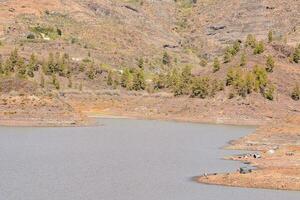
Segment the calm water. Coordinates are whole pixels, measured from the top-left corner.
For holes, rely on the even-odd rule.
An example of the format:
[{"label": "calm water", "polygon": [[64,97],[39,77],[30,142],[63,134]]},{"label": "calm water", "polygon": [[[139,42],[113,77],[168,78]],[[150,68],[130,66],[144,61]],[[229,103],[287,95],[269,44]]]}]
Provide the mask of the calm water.
[{"label": "calm water", "polygon": [[193,176],[208,172],[235,170],[242,165],[238,162],[226,161],[220,159],[225,155],[236,153],[219,149],[229,141],[242,136],[251,132],[253,128],[226,126],[205,125],[185,123],[116,119],[99,119],[101,126],[80,128],[14,128],[0,127],[0,200],[254,200],[287,200],[300,199],[300,192],[290,192],[266,190],[233,188],[218,186],[211,186],[196,183],[190,180]]}]

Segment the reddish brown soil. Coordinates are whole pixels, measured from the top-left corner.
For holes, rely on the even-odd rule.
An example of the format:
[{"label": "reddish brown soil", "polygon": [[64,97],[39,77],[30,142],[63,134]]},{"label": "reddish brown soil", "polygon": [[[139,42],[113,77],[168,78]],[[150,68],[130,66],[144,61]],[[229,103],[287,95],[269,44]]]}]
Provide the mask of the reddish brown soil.
[{"label": "reddish brown soil", "polygon": [[243,157],[237,156],[229,159],[246,162],[249,162],[258,169],[246,174],[241,174],[238,172],[204,176],[199,177],[197,181],[202,183],[213,184],[242,187],[265,188],[271,189],[294,190],[300,190],[300,116],[295,115],[291,119],[284,123],[272,124],[259,128],[256,132],[233,142],[228,148],[233,149],[251,150],[260,151],[261,158],[256,159],[252,157]]}]

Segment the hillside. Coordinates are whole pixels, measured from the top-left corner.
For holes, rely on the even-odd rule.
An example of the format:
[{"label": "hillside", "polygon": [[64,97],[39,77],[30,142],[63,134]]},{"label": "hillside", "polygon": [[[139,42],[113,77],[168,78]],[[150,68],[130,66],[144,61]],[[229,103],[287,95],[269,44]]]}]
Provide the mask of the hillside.
[{"label": "hillside", "polygon": [[220,174],[205,174],[196,180],[201,183],[289,190],[299,190],[300,180],[299,162],[300,76],[300,5],[299,0],[170,0],[6,0],[0,0],[0,125],[17,126],[84,126],[93,123],[91,116],[105,117],[109,116],[145,119],[173,120],[193,122],[261,126],[255,133],[232,142],[229,148],[260,151],[260,156],[247,155],[230,157],[257,167],[256,171],[241,169],[237,172]]},{"label": "hillside", "polygon": [[[90,0],[56,0],[52,1],[40,0],[0,0],[0,28],[1,82],[5,83],[7,79],[20,80],[34,85],[45,94],[52,94],[62,101],[66,101],[77,108],[80,98],[86,99],[85,103],[98,103],[93,101],[94,96],[101,102],[108,98],[117,103],[110,106],[112,113],[125,115],[129,110],[138,116],[145,115],[160,118],[177,118],[181,116],[191,117],[191,121],[202,121],[206,118],[212,117],[210,121],[225,121],[234,123],[240,114],[252,124],[259,118],[267,120],[272,119],[280,120],[282,116],[300,114],[299,101],[300,59],[300,24],[299,3],[295,0],[291,0],[287,3],[273,0],[231,0],[227,1],[207,0],[200,1],[182,0],[177,1],[137,0]],[[157,103],[167,97],[169,105]],[[147,107],[148,111],[139,111],[138,106]],[[116,111],[113,105],[117,104],[123,109]],[[4,89],[1,95],[9,95]],[[142,97],[136,104],[137,97]],[[125,98],[129,103],[123,104]],[[88,107],[79,105],[80,109]],[[202,118],[196,115],[202,113]]]}]

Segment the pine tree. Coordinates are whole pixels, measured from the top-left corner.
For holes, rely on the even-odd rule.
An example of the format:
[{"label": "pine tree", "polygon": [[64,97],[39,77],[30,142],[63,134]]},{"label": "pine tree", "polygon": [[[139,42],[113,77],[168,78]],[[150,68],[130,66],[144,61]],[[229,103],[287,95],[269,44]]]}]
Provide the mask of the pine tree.
[{"label": "pine tree", "polygon": [[255,36],[254,36],[250,34],[247,36],[247,38],[245,43],[247,48],[248,47],[254,48],[255,47],[257,42]]},{"label": "pine tree", "polygon": [[267,85],[268,81],[268,77],[267,72],[265,69],[265,68],[259,66],[255,66],[253,70],[253,73],[255,77],[255,89],[256,91],[259,89],[261,90],[259,91],[263,91]]},{"label": "pine tree", "polygon": [[57,78],[56,77],[56,76],[53,72],[52,77],[52,83],[57,90],[61,89],[60,88],[60,84]]},{"label": "pine tree", "polygon": [[247,63],[246,54],[243,52],[241,56],[240,62],[240,66],[245,66]]},{"label": "pine tree", "polygon": [[163,55],[162,62],[164,65],[169,65],[171,61],[171,59],[168,53],[165,51]]},{"label": "pine tree", "polygon": [[210,81],[208,77],[204,77],[202,78],[196,77],[198,78],[194,78],[193,81],[191,88],[191,96],[194,97],[198,97],[203,99],[209,96],[210,94]]},{"label": "pine tree", "polygon": [[37,59],[34,53],[32,53],[30,57],[29,63],[28,64],[32,69],[34,71],[38,71],[39,67],[37,61]]},{"label": "pine tree", "polygon": [[260,42],[256,44],[254,49],[253,52],[255,55],[258,54],[259,54],[263,53],[265,49],[263,41],[260,41]]},{"label": "pine tree", "polygon": [[269,72],[273,72],[273,70],[275,66],[275,61],[274,61],[272,56],[268,56],[267,58],[266,65],[266,71]]},{"label": "pine tree", "polygon": [[230,52],[229,51],[225,51],[224,57],[223,60],[224,58],[224,63],[229,63],[231,60],[231,56],[232,56]]},{"label": "pine tree", "polygon": [[94,63],[93,62],[89,64],[89,68],[87,72],[87,74],[88,78],[92,80],[93,79],[95,78],[96,74],[95,68],[94,67]]},{"label": "pine tree", "polygon": [[144,75],[144,74],[143,70],[135,70],[133,74],[132,89],[137,91],[140,90],[144,90],[146,86]]},{"label": "pine tree", "polygon": [[268,41],[269,43],[273,42],[273,31],[269,31],[268,36]]},{"label": "pine tree", "polygon": [[16,65],[17,67],[17,69],[18,77],[23,78],[27,77],[26,76],[26,67],[25,63],[24,58],[19,58]]},{"label": "pine tree", "polygon": [[108,86],[112,86],[113,84],[113,79],[112,75],[113,77],[111,69],[108,73],[107,80],[107,84]]},{"label": "pine tree", "polygon": [[299,101],[300,99],[300,88],[299,84],[296,84],[292,91],[291,96],[292,99],[296,101]]},{"label": "pine tree", "polygon": [[263,96],[267,99],[271,101],[275,99],[274,98],[275,89],[274,85],[273,85],[269,83],[269,85],[268,83],[265,89],[264,88]]},{"label": "pine tree", "polygon": [[139,58],[137,61],[137,64],[140,69],[143,69],[144,67],[144,62],[143,58]]},{"label": "pine tree", "polygon": [[295,63],[299,63],[300,59],[300,44],[299,47],[296,48],[292,56],[292,59]]},{"label": "pine tree", "polygon": [[127,68],[125,68],[121,77],[121,86],[129,90],[133,89],[132,88],[133,82],[133,76],[131,70]]},{"label": "pine tree", "polygon": [[213,67],[213,71],[214,73],[220,70],[220,63],[218,59],[219,58],[215,58],[214,60]]},{"label": "pine tree", "polygon": [[44,66],[44,70],[45,74],[50,75],[54,73],[55,71],[55,64],[56,66],[53,53],[49,53],[48,58],[47,64],[48,65]]}]

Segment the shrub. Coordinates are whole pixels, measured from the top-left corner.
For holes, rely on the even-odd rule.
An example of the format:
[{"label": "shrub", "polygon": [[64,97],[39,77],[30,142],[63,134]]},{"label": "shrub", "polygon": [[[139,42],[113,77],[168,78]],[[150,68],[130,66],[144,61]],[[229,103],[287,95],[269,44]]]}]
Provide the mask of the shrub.
[{"label": "shrub", "polygon": [[204,67],[207,66],[207,60],[206,59],[202,59],[200,62],[200,66]]},{"label": "shrub", "polygon": [[133,80],[133,76],[130,70],[131,69],[125,68],[121,77],[121,86],[130,90],[132,89]]},{"label": "shrub", "polygon": [[44,72],[46,75],[50,75],[55,72],[55,63],[54,56],[52,52],[50,52],[48,56],[47,64],[44,66]]},{"label": "shrub", "polygon": [[248,72],[246,76],[246,80],[245,85],[246,83],[247,92],[248,94],[252,93],[253,90],[254,92],[255,88],[255,77],[253,73],[252,72]]},{"label": "shrub", "polygon": [[300,89],[299,84],[296,84],[291,93],[291,98],[296,101],[299,101],[300,99]]},{"label": "shrub", "polygon": [[211,97],[215,96],[216,93],[220,91],[223,91],[224,89],[224,82],[216,79],[215,79],[211,81],[210,84],[211,85],[210,92],[210,96],[213,96]]},{"label": "shrub", "polygon": [[253,70],[253,73],[255,77],[255,90],[257,91],[259,88],[262,92],[267,85],[268,80],[267,73],[265,69],[266,68],[263,68],[259,66],[255,66]]},{"label": "shrub", "polygon": [[44,26],[38,25],[39,26],[32,27],[31,30],[33,32],[40,35],[40,37],[44,38],[45,36],[51,39],[55,39],[60,36],[62,35],[62,31],[61,30],[57,28]]},{"label": "shrub", "polygon": [[299,47],[295,49],[295,51],[292,56],[292,60],[296,63],[299,63],[300,59],[300,44]]},{"label": "shrub", "polygon": [[153,85],[154,89],[162,89],[166,87],[166,84],[165,75],[161,73],[157,74],[156,74],[153,79]]},{"label": "shrub", "polygon": [[169,65],[171,63],[171,59],[168,53],[166,51],[163,53],[162,62],[164,65]]},{"label": "shrub", "polygon": [[257,43],[254,48],[253,52],[256,56],[256,54],[260,54],[264,52],[265,49],[263,41],[261,41]]},{"label": "shrub", "polygon": [[55,74],[52,74],[52,83],[57,90],[61,89],[60,88],[60,84],[58,80],[59,79],[57,79]]},{"label": "shrub", "polygon": [[218,59],[219,58],[215,58],[214,60],[213,67],[213,71],[214,73],[220,70],[220,63]]},{"label": "shrub", "polygon": [[246,54],[244,53],[242,53],[240,60],[240,66],[245,66],[247,63]]},{"label": "shrub", "polygon": [[191,73],[192,67],[188,65],[186,65],[182,70],[181,74],[182,78],[183,84],[188,85],[191,83],[192,79],[192,71]]},{"label": "shrub", "polygon": [[91,79],[91,80],[95,78],[96,74],[96,71],[94,67],[94,63],[90,63],[88,67],[89,68],[87,72],[86,73],[89,79]]},{"label": "shrub", "polygon": [[144,90],[146,86],[144,75],[144,71],[140,69],[138,70],[134,70],[133,75],[132,89],[137,91],[140,90]]},{"label": "shrub", "polygon": [[273,70],[275,66],[275,61],[274,61],[272,56],[268,56],[267,58],[266,65],[266,71],[269,72],[273,72]]},{"label": "shrub", "polygon": [[6,60],[4,66],[4,72],[7,76],[10,72],[14,72],[16,69],[18,64],[20,64],[20,61],[21,59],[22,61],[21,62],[25,62],[24,61],[23,59],[19,57],[18,50],[16,49],[14,49],[10,54],[8,58]]},{"label": "shrub", "polygon": [[107,78],[107,84],[108,86],[112,86],[113,84],[113,76],[112,78],[113,75],[111,69],[108,73]]},{"label": "shrub", "polygon": [[272,101],[273,99],[274,101],[274,97],[275,87],[271,84],[267,84],[266,88],[264,89],[263,96],[267,99]]},{"label": "shrub", "polygon": [[196,78],[194,78],[193,81],[191,88],[191,96],[194,97],[198,97],[203,99],[209,96],[210,92],[210,81],[208,77],[202,77],[204,78],[198,77]]},{"label": "shrub", "polygon": [[143,58],[139,58],[138,60],[137,58],[137,64],[140,69],[143,69],[144,67],[144,62]]},{"label": "shrub", "polygon": [[268,36],[268,41],[269,43],[273,42],[273,31],[269,31]]},{"label": "shrub", "polygon": [[247,86],[246,79],[245,79],[241,76],[240,76],[235,80],[234,85],[234,87],[237,92],[238,95],[244,97],[246,97],[247,93],[248,95],[248,90]]},{"label": "shrub", "polygon": [[223,60],[224,60],[224,63],[229,63],[231,60],[231,56],[232,56],[230,52],[226,50],[226,52],[225,52]]},{"label": "shrub", "polygon": [[234,68],[232,67],[228,69],[226,77],[226,86],[229,86],[234,85],[235,81],[241,76],[241,69],[239,68]]},{"label": "shrub", "polygon": [[30,57],[29,63],[30,69],[31,67],[33,71],[38,71],[39,67],[38,62],[37,64],[37,59],[35,55],[35,54],[32,53]]},{"label": "shrub", "polygon": [[165,84],[167,88],[175,86],[178,82],[180,78],[181,78],[179,73],[177,69],[175,68],[173,69],[168,71],[168,72],[165,79],[166,79],[165,82]]},{"label": "shrub", "polygon": [[33,33],[29,33],[26,38],[30,40],[34,40],[35,39],[35,35]]},{"label": "shrub", "polygon": [[21,78],[25,78],[26,74],[26,69],[25,62],[23,58],[19,58],[16,65],[17,67],[17,72],[19,77]]},{"label": "shrub", "polygon": [[233,45],[231,50],[231,54],[234,56],[235,55],[240,51],[240,47],[241,45],[240,41],[235,41]]},{"label": "shrub", "polygon": [[[228,86],[232,86],[232,92],[234,95],[237,94],[240,96],[245,97],[246,97],[246,95],[251,93],[254,89],[255,91],[256,84],[256,80],[253,72],[243,72],[241,68],[239,67],[235,68],[230,68],[227,73],[226,81],[226,85]],[[231,97],[233,98],[235,96]]]},{"label": "shrub", "polygon": [[233,45],[229,47],[227,47],[224,55],[224,63],[227,63],[231,61],[231,58],[235,56],[240,50],[240,45],[241,47],[240,41],[235,41]]},{"label": "shrub", "polygon": [[34,73],[32,69],[30,68],[28,68],[27,71],[27,75],[32,78],[34,77]]},{"label": "shrub", "polygon": [[182,80],[181,78],[183,77],[179,76],[178,78],[174,80],[174,85],[172,87],[172,91],[174,94],[174,96],[179,96],[185,94],[187,90],[186,86],[184,85]]},{"label": "shrub", "polygon": [[247,36],[246,42],[245,43],[246,47],[250,47],[253,48],[256,46],[256,40],[255,36],[254,36],[250,34]]}]

